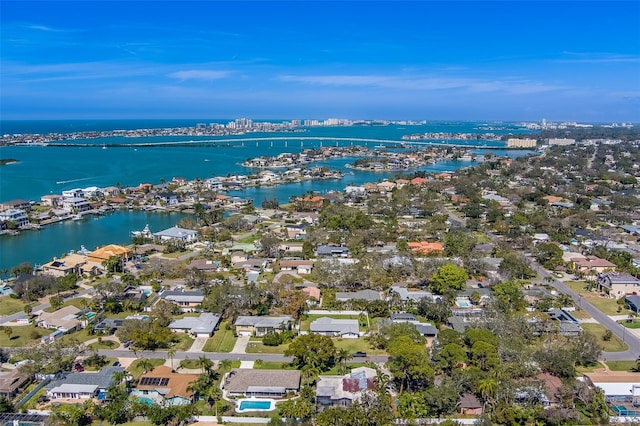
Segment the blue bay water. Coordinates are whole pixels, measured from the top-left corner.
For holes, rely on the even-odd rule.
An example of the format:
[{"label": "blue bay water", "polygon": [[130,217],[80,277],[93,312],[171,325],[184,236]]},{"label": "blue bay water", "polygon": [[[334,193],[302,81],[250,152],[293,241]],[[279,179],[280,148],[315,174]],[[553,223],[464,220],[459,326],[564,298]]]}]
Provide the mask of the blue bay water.
[{"label": "blue bay water", "polygon": [[[115,185],[134,186],[143,183],[157,184],[163,179],[168,181],[177,176],[189,179],[202,178],[232,174],[249,174],[256,171],[240,166],[243,160],[262,155],[276,155],[283,152],[298,152],[302,149],[323,146],[346,146],[351,143],[331,141],[331,137],[384,139],[401,141],[402,135],[429,132],[457,132],[480,133],[488,132],[476,123],[452,122],[412,126],[397,126],[312,127],[301,133],[259,133],[217,138],[224,139],[254,137],[286,137],[286,141],[236,143],[226,146],[183,146],[111,147],[112,144],[189,140],[197,140],[197,137],[107,138],[77,141],[83,143],[92,143],[94,147],[19,146],[0,147],[0,158],[16,158],[18,163],[0,166],[0,202],[15,199],[39,200],[42,195],[59,194],[64,190],[92,186],[102,187]],[[17,236],[0,236],[0,268],[9,268],[23,261],[42,263],[69,250],[78,250],[81,244],[90,249],[109,243],[124,243],[129,241],[129,231],[142,229],[148,222],[153,232],[172,226],[182,217],[151,213],[129,211],[119,212],[97,219],[87,219],[47,226],[40,231],[23,232]],[[224,122],[220,120],[79,120],[75,121],[1,121],[1,133],[39,133],[126,129],[180,127],[193,126],[197,123]],[[350,183],[356,185],[392,177],[397,174],[353,171],[344,168],[345,164],[353,162],[353,158],[340,158],[321,163],[346,172],[342,180],[311,181],[272,187],[257,187],[229,193],[253,199],[258,206],[264,199],[277,198],[281,203],[310,190],[322,193],[333,190],[341,190]],[[452,171],[472,164],[460,161],[444,161],[422,168],[429,172]],[[489,149],[492,153],[516,156],[528,154],[532,151],[510,151],[499,148],[504,145],[499,142]],[[506,129],[492,133],[522,133],[528,131],[519,127],[505,125]],[[323,141],[301,141],[300,137],[325,137]],[[102,149],[103,144],[109,144],[108,149]],[[486,150],[473,150],[480,154]],[[209,136],[200,139],[217,139]]]}]

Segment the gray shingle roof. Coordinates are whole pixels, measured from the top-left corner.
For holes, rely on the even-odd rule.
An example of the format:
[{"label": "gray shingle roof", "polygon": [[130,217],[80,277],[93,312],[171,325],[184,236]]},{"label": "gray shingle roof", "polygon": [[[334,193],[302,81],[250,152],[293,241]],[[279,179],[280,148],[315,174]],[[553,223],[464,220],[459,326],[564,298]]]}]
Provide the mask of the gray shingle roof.
[{"label": "gray shingle roof", "polygon": [[46,387],[47,391],[64,384],[79,385],[94,385],[100,388],[108,388],[112,383],[114,373],[125,371],[123,367],[118,367],[110,366],[108,367],[103,367],[100,371],[93,373],[70,373],[64,374],[50,382]]},{"label": "gray shingle roof", "polygon": [[321,317],[314,321],[310,325],[310,331],[314,333],[324,333],[355,334],[359,334],[359,327],[358,320],[352,319],[337,319],[325,317]]}]

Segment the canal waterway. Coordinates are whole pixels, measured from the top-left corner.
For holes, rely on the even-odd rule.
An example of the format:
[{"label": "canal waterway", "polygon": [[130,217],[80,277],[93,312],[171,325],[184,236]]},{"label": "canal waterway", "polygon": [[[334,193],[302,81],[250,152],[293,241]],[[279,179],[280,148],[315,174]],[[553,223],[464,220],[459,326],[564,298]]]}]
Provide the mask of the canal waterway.
[{"label": "canal waterway", "polygon": [[[401,141],[402,135],[429,132],[469,133],[524,133],[528,130],[514,126],[505,126],[503,130],[488,130],[477,123],[438,123],[416,126],[398,126],[313,127],[299,133],[251,133],[246,135],[224,136],[219,139],[255,137],[287,137],[285,140],[224,144],[220,146],[183,146],[113,147],[113,145],[164,141],[194,140],[194,137],[157,137],[135,138],[113,137],[77,141],[92,144],[96,147],[18,146],[0,147],[0,158],[16,158],[17,163],[0,167],[0,202],[15,199],[39,200],[42,195],[59,194],[64,190],[92,186],[102,187],[115,185],[132,186],[142,183],[156,184],[179,176],[190,179],[236,174],[249,174],[256,171],[240,165],[248,158],[264,155],[272,156],[285,152],[299,152],[303,149],[324,146],[346,146],[357,142],[332,141],[330,137],[351,138],[369,138]],[[135,211],[120,211],[97,218],[88,218],[45,226],[41,231],[25,231],[16,236],[0,235],[0,268],[10,268],[23,261],[40,264],[71,250],[78,250],[82,244],[88,249],[110,243],[128,243],[130,231],[142,229],[148,223],[154,232],[175,225],[183,216],[176,213],[172,214]],[[310,181],[278,186],[252,187],[229,194],[253,199],[258,206],[264,199],[276,198],[283,203],[308,191],[323,193],[334,190],[341,191],[347,185],[357,185],[393,177],[398,174],[389,172],[378,173],[345,169],[345,164],[353,162],[354,158],[339,158],[318,164],[341,170],[346,174],[341,180]],[[44,122],[2,122],[2,133],[37,133],[191,126],[207,120],[151,121],[128,120],[110,121]],[[453,171],[473,164],[465,161],[443,161],[420,169],[431,172]],[[505,143],[494,142],[492,148],[472,150],[479,155],[488,151],[499,155],[522,156],[533,152],[502,149]],[[322,137],[327,139],[308,141],[301,137]],[[375,143],[358,143],[373,147]],[[216,139],[209,136],[202,139]]]}]

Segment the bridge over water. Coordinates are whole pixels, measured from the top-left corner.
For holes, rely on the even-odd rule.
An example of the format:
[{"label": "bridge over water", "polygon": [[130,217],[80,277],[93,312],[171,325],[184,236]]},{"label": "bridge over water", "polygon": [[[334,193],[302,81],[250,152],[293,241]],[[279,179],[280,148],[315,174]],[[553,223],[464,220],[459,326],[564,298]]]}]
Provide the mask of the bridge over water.
[{"label": "bridge over water", "polygon": [[328,137],[310,136],[304,137],[258,137],[236,138],[212,139],[177,141],[140,142],[128,143],[109,143],[105,144],[82,142],[55,142],[47,143],[47,146],[66,147],[111,147],[115,148],[128,147],[142,147],[183,146],[223,145],[228,146],[234,144],[242,144],[255,142],[257,146],[260,142],[268,142],[272,144],[275,141],[284,142],[287,147],[289,143],[294,144],[299,141],[302,148],[305,141],[319,141],[321,148],[326,142],[327,146],[334,144],[338,146],[340,142],[364,144],[377,144],[392,147],[399,145],[407,147],[414,146],[443,146],[477,148],[507,148],[499,146],[491,146],[487,144],[488,141],[478,140],[478,143],[469,143],[466,141],[413,141],[367,138]]}]

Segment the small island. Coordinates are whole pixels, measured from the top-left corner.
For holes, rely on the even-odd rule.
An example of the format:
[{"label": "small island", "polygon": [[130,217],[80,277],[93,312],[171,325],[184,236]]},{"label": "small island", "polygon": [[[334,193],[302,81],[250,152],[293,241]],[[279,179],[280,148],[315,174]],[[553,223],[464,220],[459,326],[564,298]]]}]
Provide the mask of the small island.
[{"label": "small island", "polygon": [[8,159],[0,159],[0,166],[2,165],[6,165],[13,164],[19,162],[17,161],[19,160],[10,158]]}]

